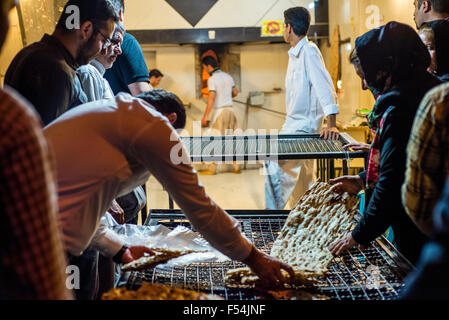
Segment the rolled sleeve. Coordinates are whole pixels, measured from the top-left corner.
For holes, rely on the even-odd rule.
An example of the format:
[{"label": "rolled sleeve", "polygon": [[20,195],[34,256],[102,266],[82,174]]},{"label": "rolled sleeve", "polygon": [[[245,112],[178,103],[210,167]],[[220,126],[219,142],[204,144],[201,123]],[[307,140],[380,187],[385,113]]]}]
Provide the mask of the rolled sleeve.
[{"label": "rolled sleeve", "polygon": [[328,71],[326,69],[319,49],[315,47],[308,47],[305,51],[305,64],[307,67],[307,72],[313,89],[326,116],[339,113],[339,109],[337,103],[337,97],[333,83]]},{"label": "rolled sleeve", "polygon": [[337,104],[329,104],[331,105],[327,105],[324,107],[323,108],[324,113],[326,117],[335,114],[339,114],[339,108]]},{"label": "rolled sleeve", "polygon": [[99,251],[103,256],[108,257],[113,257],[123,246],[124,242],[119,235],[112,230],[107,227],[104,220],[102,220],[98,229],[95,234],[93,239],[92,239],[90,247]]}]

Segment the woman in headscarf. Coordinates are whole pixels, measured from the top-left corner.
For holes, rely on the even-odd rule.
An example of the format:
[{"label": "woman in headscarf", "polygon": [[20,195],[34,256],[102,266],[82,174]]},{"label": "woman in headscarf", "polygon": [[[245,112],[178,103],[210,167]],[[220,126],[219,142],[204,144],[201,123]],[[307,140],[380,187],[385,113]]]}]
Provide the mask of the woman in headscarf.
[{"label": "woman in headscarf", "polygon": [[423,24],[419,30],[419,34],[423,42],[426,46],[431,57],[431,62],[429,66],[428,71],[434,74],[442,81],[449,81],[449,21],[445,20],[435,20]]},{"label": "woman in headscarf", "polygon": [[329,249],[335,256],[356,244],[363,248],[382,234],[391,226],[393,230],[398,250],[413,263],[417,260],[422,246],[427,240],[408,216],[401,202],[401,186],[404,180],[406,157],[406,148],[415,114],[421,100],[426,92],[441,82],[427,71],[430,61],[429,53],[416,32],[409,26],[395,22],[391,22],[386,25],[368,32],[356,40],[356,50],[362,71],[360,75],[366,82],[369,88],[377,99],[372,111],[368,117],[370,128],[376,132],[370,151],[368,170],[359,175],[341,177],[330,181],[338,192],[346,191],[355,194],[365,188],[366,206],[363,215],[354,230],[332,244]]}]

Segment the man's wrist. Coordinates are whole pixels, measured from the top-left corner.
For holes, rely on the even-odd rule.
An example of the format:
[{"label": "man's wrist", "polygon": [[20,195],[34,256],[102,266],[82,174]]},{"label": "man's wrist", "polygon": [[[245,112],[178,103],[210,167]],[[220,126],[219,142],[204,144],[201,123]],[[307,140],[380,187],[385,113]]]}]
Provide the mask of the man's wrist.
[{"label": "man's wrist", "polygon": [[128,248],[126,245],[123,245],[121,249],[114,255],[112,259],[113,261],[114,262],[119,264],[122,263],[122,259],[124,254]]}]

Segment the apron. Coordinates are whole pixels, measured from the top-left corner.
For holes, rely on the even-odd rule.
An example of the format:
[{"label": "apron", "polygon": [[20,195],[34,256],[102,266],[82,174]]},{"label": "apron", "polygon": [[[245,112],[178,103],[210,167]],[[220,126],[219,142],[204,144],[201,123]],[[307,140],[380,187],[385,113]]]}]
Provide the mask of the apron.
[{"label": "apron", "polygon": [[[265,172],[266,176],[265,183],[265,195],[266,209],[271,210],[291,210],[295,208],[299,200],[302,196],[310,187],[313,183],[315,179],[316,163],[314,159],[308,159],[306,160],[290,160],[270,161],[265,163]],[[306,133],[303,131],[298,131],[294,133]]]}]

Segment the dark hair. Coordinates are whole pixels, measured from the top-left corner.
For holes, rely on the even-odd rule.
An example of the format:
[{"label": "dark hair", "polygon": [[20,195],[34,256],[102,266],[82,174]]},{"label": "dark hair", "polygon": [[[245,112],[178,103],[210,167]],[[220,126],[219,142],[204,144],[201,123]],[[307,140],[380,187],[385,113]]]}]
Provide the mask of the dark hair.
[{"label": "dark hair", "polygon": [[435,12],[440,13],[448,13],[449,15],[449,1],[447,0],[418,0],[418,8],[420,8],[424,1],[428,1],[431,6],[431,7]]},{"label": "dark hair", "polygon": [[216,60],[211,56],[207,56],[202,59],[202,64],[206,65],[207,67],[208,65],[214,68],[218,67],[218,64]]},{"label": "dark hair", "polygon": [[286,25],[291,25],[294,32],[297,36],[307,35],[309,31],[311,18],[309,11],[303,7],[294,7],[284,11],[284,21]]},{"label": "dark hair", "polygon": [[147,102],[153,106],[159,112],[163,114],[169,114],[173,112],[177,114],[177,119],[173,125],[174,129],[183,129],[186,124],[186,111],[184,106],[182,102],[174,93],[168,92],[162,89],[155,89],[153,90],[147,91],[140,94],[136,97],[141,99]]},{"label": "dark hair", "polygon": [[164,75],[157,69],[153,69],[149,72],[149,76],[150,78],[153,77],[159,78],[157,77],[163,77]]},{"label": "dark hair", "polygon": [[79,8],[80,18],[80,25],[88,21],[92,22],[94,29],[97,30],[105,26],[106,22],[111,19],[116,23],[119,21],[119,16],[115,8],[110,0],[69,0],[65,6],[58,22],[56,28],[66,33],[73,30],[68,29],[66,25],[67,20],[73,13],[69,11],[67,14],[66,9],[69,6],[75,6]]}]

